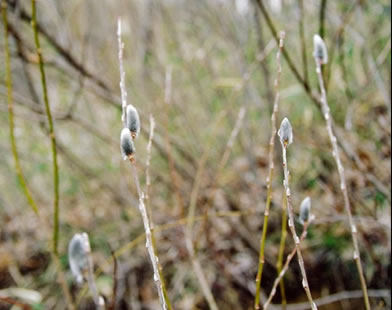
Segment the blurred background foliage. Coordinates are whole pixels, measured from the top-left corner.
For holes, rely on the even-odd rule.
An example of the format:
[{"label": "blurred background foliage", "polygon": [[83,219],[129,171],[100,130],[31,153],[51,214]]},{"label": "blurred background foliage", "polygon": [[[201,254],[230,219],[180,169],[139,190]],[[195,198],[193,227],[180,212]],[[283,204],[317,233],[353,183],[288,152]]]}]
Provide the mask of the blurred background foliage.
[{"label": "blurred background foliage", "polygon": [[[103,1],[85,0],[49,1],[39,0],[37,4],[39,29],[58,146],[60,175],[60,259],[65,279],[80,309],[92,309],[92,301],[74,281],[69,270],[66,252],[68,243],[74,232],[89,232],[96,269],[103,270],[96,282],[100,291],[109,301],[112,297],[113,269],[111,250],[119,250],[117,309],[158,309],[159,305],[143,237],[143,226],[137,207],[137,195],[129,167],[120,156],[119,138],[122,127],[116,30],[118,16],[123,25],[124,59],[128,99],[140,112],[143,132],[136,142],[139,176],[145,189],[145,168],[150,114],[157,122],[152,149],[150,203],[157,234],[159,256],[174,309],[208,309],[191,266],[184,240],[184,226],[197,171],[203,169],[196,211],[199,217],[193,229],[196,250],[220,309],[252,309],[268,169],[268,148],[276,69],[276,42],[256,0],[153,0]],[[388,309],[391,305],[390,294],[391,234],[391,161],[391,3],[387,0],[368,1],[362,0],[333,1],[273,0],[263,2],[275,28],[286,32],[285,48],[303,82],[298,80],[286,58],[282,59],[281,96],[278,123],[287,116],[293,125],[294,141],[288,152],[294,208],[296,213],[303,198],[311,196],[316,219],[302,247],[312,295],[316,298],[361,289],[352,255],[353,249],[337,172],[323,118],[316,102],[318,88],[312,52],[312,34],[321,33],[330,52],[330,62],[324,71],[330,104],[339,138],[354,217],[358,225],[361,254],[373,309]],[[1,27],[0,108],[0,295],[35,305],[36,309],[64,309],[66,304],[57,276],[56,266],[50,255],[53,190],[50,146],[32,29],[30,1],[8,0],[8,7],[16,139],[25,178],[39,207],[39,217],[31,211],[16,176],[9,139],[4,60],[4,26]],[[276,143],[275,169],[262,292],[268,295],[276,275],[276,261],[279,247],[283,188],[280,145]],[[298,265],[294,259],[285,278],[288,304],[305,302]],[[342,298],[319,309],[363,309],[362,298]],[[232,150],[226,147],[241,108],[247,110]],[[289,235],[284,252],[289,253],[294,245]],[[221,168],[222,156],[227,151],[231,152],[227,163]],[[9,304],[0,302],[0,309],[11,309]],[[272,302],[281,304],[279,291]],[[203,155],[208,159],[201,168]],[[294,309],[306,309],[306,303]],[[306,92],[303,81],[310,87]]]}]

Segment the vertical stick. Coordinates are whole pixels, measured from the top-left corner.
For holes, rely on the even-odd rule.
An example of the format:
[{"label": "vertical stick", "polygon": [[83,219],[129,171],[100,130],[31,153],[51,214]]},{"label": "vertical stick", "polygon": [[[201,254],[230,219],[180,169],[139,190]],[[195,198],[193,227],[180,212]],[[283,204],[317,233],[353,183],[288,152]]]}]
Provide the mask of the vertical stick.
[{"label": "vertical stick", "polygon": [[[150,221],[151,232],[152,244],[153,249],[156,257],[158,257],[158,251],[154,231],[154,225],[150,205],[150,188],[151,184],[150,171],[151,151],[153,138],[154,134],[155,125],[155,121],[152,115],[150,115],[150,133],[147,148],[146,172],[146,194],[145,196],[147,213]],[[166,287],[165,281],[162,270],[162,267],[158,259],[158,271],[160,275],[161,280],[161,284],[164,297],[166,304],[169,310],[173,309],[170,301]]]},{"label": "vertical stick", "polygon": [[98,310],[103,310],[104,308],[104,302],[103,297],[99,296],[97,288],[95,283],[94,276],[93,263],[91,251],[91,248],[89,240],[87,233],[82,233],[83,239],[84,243],[85,241],[85,246],[87,258],[88,265],[87,276],[88,285],[93,298],[93,300]]},{"label": "vertical stick", "polygon": [[274,84],[276,93],[274,103],[273,110],[271,118],[271,135],[269,147],[269,173],[266,181],[267,185],[267,197],[265,209],[264,214],[264,220],[262,234],[260,244],[259,261],[258,270],[256,278],[256,290],[254,308],[256,310],[260,308],[260,296],[262,273],[265,261],[264,258],[264,253],[267,230],[268,225],[269,213],[272,195],[272,181],[274,166],[273,158],[274,156],[274,150],[276,131],[276,116],[278,109],[278,105],[280,96],[279,89],[279,83],[282,69],[280,60],[283,47],[283,41],[285,36],[285,32],[281,32],[280,37],[279,46],[277,54],[277,76]]},{"label": "vertical stick", "polygon": [[57,150],[56,137],[54,131],[54,126],[48,97],[46,80],[43,60],[38,33],[37,25],[36,12],[36,0],[31,0],[32,10],[32,18],[31,22],[33,29],[34,35],[34,39],[36,47],[39,65],[45,108],[46,113],[48,121],[49,129],[49,135],[51,140],[51,144],[53,165],[53,174],[54,196],[54,212],[53,219],[54,223],[53,240],[53,254],[58,255],[59,226],[59,172],[57,160]]},{"label": "vertical stick", "polygon": [[317,306],[313,301],[312,297],[308,283],[306,272],[301,250],[299,244],[300,246],[300,241],[297,235],[294,224],[294,218],[293,211],[291,203],[291,194],[289,186],[289,173],[287,165],[287,155],[286,157],[288,143],[282,143],[283,168],[284,172],[284,184],[287,201],[287,209],[289,218],[288,225],[294,240],[295,245],[297,253],[298,261],[303,279],[302,281],[302,285],[304,289],[311,306],[311,310],[317,310]]},{"label": "vertical stick", "polygon": [[[279,270],[278,276],[275,280],[269,296],[268,297],[267,301],[265,302],[263,306],[263,310],[267,310],[272,300],[272,299],[275,295],[277,286],[281,283],[284,276],[288,269],[290,263],[297,251],[298,250],[295,246],[289,255],[288,255],[285,263],[280,272]],[[309,226],[311,221],[304,223],[303,231],[300,238],[300,242],[302,242],[305,238],[307,234],[307,230]]]},{"label": "vertical stick", "polygon": [[[135,160],[132,154],[132,157],[129,157],[132,169],[132,171],[139,199],[139,210],[141,214],[146,235],[146,245],[150,259],[152,264],[154,276],[154,280],[158,293],[161,306],[163,310],[166,310],[167,308],[166,300],[162,283],[161,274],[159,267],[158,258],[156,255],[156,249],[154,249],[155,242],[152,234],[149,217],[147,211],[147,209],[144,203],[144,194],[141,190],[139,179],[137,173]],[[119,50],[120,80],[120,85],[122,104],[122,121],[125,128],[127,125],[126,109],[127,107],[127,94],[125,88],[125,70],[124,72],[122,57],[123,59],[123,51],[124,45],[121,38],[122,32],[121,25],[121,21],[122,20],[118,19],[118,25],[117,34],[118,40]],[[150,138],[152,139],[152,135]]]},{"label": "vertical stick", "polygon": [[[287,236],[287,200],[285,194],[283,196],[282,210],[281,231],[281,237],[278,255],[277,268],[278,275],[281,273],[282,269],[282,265],[284,253],[285,243]],[[285,310],[287,302],[286,298],[284,282],[282,277],[279,283],[281,294],[281,300],[283,310]]]},{"label": "vertical stick", "polygon": [[120,78],[121,101],[122,103],[122,117],[121,119],[123,123],[123,126],[126,127],[126,116],[127,98],[127,94],[125,84],[125,73],[123,65],[123,54],[124,44],[122,41],[122,33],[121,20],[122,19],[118,18],[118,26],[117,30],[118,46],[119,50],[118,55],[119,60]]},{"label": "vertical stick", "polygon": [[154,281],[157,288],[160,302],[162,309],[166,310],[167,308],[162,286],[161,276],[159,272],[158,262],[158,258],[155,254],[153,247],[153,241],[151,232],[150,223],[147,212],[144,202],[144,195],[141,190],[134,159],[131,163],[134,179],[137,189],[139,200],[139,210],[141,214],[146,235],[146,246],[149,254],[153,269],[154,275]]},{"label": "vertical stick", "polygon": [[371,309],[367,291],[366,281],[363,272],[360,255],[357,237],[357,229],[352,216],[349,198],[346,185],[344,168],[341,160],[336,137],[334,133],[332,128],[333,124],[333,120],[330,113],[330,109],[328,104],[327,99],[321,67],[321,63],[319,59],[315,57],[316,66],[316,70],[320,86],[321,94],[321,102],[323,115],[325,119],[328,133],[332,146],[332,154],[337,166],[340,182],[340,188],[342,192],[344,200],[345,209],[348,217],[352,238],[354,249],[353,259],[356,263],[364,298],[365,306],[367,310]]}]

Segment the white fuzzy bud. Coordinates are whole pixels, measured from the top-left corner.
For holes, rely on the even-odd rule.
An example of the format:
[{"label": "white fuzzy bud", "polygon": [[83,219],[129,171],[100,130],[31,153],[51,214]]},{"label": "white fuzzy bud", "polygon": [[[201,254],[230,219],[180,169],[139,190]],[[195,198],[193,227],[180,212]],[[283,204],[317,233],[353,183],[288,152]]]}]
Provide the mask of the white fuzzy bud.
[{"label": "white fuzzy bud", "polygon": [[316,60],[320,62],[320,64],[327,64],[328,62],[328,53],[327,48],[324,41],[323,40],[318,34],[315,34],[313,38],[314,48],[314,56]]},{"label": "white fuzzy bud", "polygon": [[129,129],[130,128],[123,128],[121,134],[121,152],[124,160],[129,159],[131,159],[133,155],[135,152],[135,147],[132,139],[131,132]]},{"label": "white fuzzy bud", "polygon": [[140,120],[139,115],[136,109],[133,105],[129,104],[127,107],[126,112],[126,116],[127,120],[126,121],[127,127],[130,131],[133,139],[137,137],[140,131]]},{"label": "white fuzzy bud", "polygon": [[301,224],[305,224],[304,223],[309,221],[310,217],[311,205],[311,201],[310,197],[306,197],[302,202],[300,206],[300,215],[299,220]]},{"label": "white fuzzy bud", "polygon": [[286,118],[284,118],[281,124],[280,128],[278,132],[278,135],[280,138],[281,145],[285,147],[289,145],[293,142],[293,134],[291,125],[288,119]]},{"label": "white fuzzy bud", "polygon": [[71,271],[73,275],[78,283],[83,283],[83,276],[84,272],[88,269],[88,255],[89,247],[88,236],[86,243],[86,238],[87,234],[75,234],[71,240],[68,247],[68,258]]}]

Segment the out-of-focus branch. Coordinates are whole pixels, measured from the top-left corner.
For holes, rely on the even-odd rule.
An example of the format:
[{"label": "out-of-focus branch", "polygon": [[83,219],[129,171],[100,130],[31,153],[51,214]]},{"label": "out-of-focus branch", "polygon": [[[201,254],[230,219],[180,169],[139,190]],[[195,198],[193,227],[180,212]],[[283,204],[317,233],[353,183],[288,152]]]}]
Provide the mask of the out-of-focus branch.
[{"label": "out-of-focus branch", "polygon": [[304,24],[305,14],[303,0],[298,0],[298,4],[300,12],[299,21],[299,31],[301,43],[301,48],[302,62],[304,69],[303,68],[304,80],[309,84],[308,69],[307,57],[306,44],[305,29]]},{"label": "out-of-focus branch", "polygon": [[5,59],[6,74],[7,94],[8,107],[9,123],[9,132],[12,152],[14,160],[16,173],[25,195],[29,204],[35,213],[38,214],[38,208],[34,200],[26,183],[20,163],[19,157],[16,144],[15,136],[14,115],[12,78],[11,75],[11,62],[9,49],[8,34],[7,3],[3,0],[1,3],[1,8],[5,33],[4,32],[5,44]]},{"label": "out-of-focus branch", "polygon": [[[81,63],[72,55],[70,51],[65,48],[38,22],[36,24],[37,31],[53,46],[53,47],[70,65],[97,84],[99,86],[108,91],[110,90],[109,86],[100,78],[94,74]],[[21,7],[18,7],[18,12],[21,19],[27,23],[31,23],[32,17],[26,10]],[[11,7],[15,8],[15,2],[10,0],[7,1]]]}]

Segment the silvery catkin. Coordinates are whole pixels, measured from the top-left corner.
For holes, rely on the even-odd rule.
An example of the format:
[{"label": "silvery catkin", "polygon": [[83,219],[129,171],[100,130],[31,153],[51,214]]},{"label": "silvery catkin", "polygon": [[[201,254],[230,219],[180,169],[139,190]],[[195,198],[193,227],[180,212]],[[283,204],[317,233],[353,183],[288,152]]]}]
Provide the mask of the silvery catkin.
[{"label": "silvery catkin", "polygon": [[72,274],[73,274],[75,278],[78,283],[83,283],[83,276],[84,272],[88,269],[88,259],[87,255],[88,250],[86,246],[87,246],[85,238],[82,234],[75,234],[71,240],[68,247],[68,258]]},{"label": "silvery catkin", "polygon": [[328,62],[328,52],[325,44],[322,38],[317,34],[315,34],[313,38],[314,48],[314,57],[322,64],[327,64]]},{"label": "silvery catkin", "polygon": [[124,160],[128,159],[132,159],[135,152],[135,146],[132,139],[131,133],[130,129],[126,127],[122,129],[121,136],[121,152]]},{"label": "silvery catkin", "polygon": [[129,104],[126,109],[126,124],[128,129],[130,130],[132,138],[135,139],[138,135],[140,131],[140,118],[138,113],[136,109],[133,105]]},{"label": "silvery catkin", "polygon": [[309,221],[311,208],[311,201],[310,197],[306,197],[302,202],[300,206],[300,215],[299,219],[301,223],[302,224],[303,224]]}]

